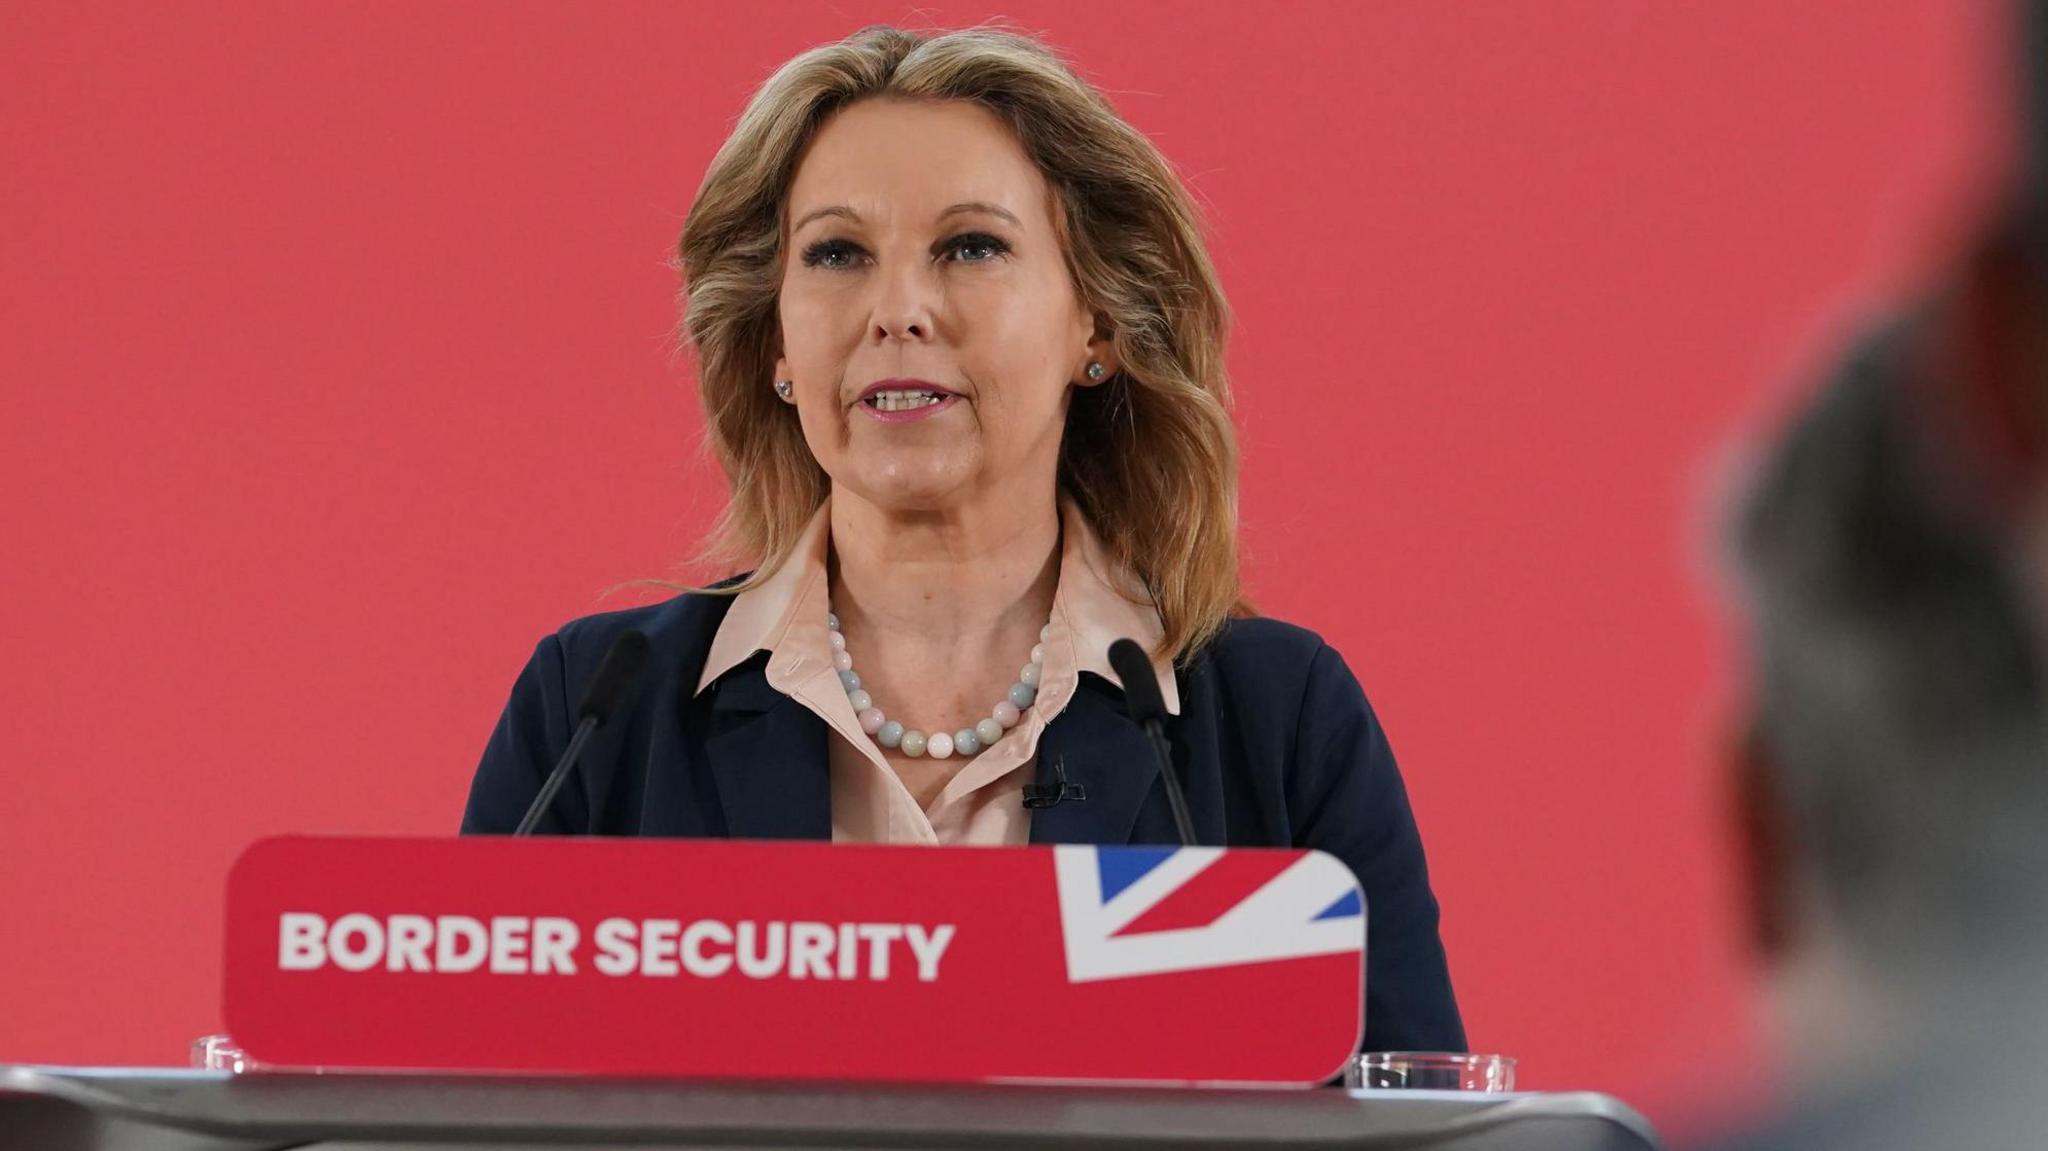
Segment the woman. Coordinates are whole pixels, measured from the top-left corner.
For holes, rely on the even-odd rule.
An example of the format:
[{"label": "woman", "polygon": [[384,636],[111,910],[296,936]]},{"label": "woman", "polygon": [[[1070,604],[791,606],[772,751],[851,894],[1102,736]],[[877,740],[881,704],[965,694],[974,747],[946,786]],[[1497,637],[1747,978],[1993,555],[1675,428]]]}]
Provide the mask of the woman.
[{"label": "woman", "polygon": [[[1144,732],[1128,718],[1106,649],[1126,636],[1150,650],[1197,836],[1206,844],[1316,847],[1344,859],[1363,880],[1370,918],[1366,1045],[1378,1049],[1463,1049],[1420,841],[1387,740],[1344,661],[1309,631],[1249,615],[1237,592],[1235,454],[1221,354],[1227,311],[1184,190],[1156,150],[1038,42],[984,29],[932,37],[876,27],[795,58],[765,83],[712,163],[679,242],[687,336],[699,352],[701,401],[732,491],[712,551],[754,565],[749,575],[657,605],[577,619],[540,642],[483,757],[464,817],[465,832],[511,831],[566,745],[576,700],[614,637],[638,627],[654,650],[636,694],[591,743],[540,827],[553,833],[824,838],[852,842],[987,844],[1177,841]],[[1025,807],[1024,788],[1064,783],[1068,800]]]}]

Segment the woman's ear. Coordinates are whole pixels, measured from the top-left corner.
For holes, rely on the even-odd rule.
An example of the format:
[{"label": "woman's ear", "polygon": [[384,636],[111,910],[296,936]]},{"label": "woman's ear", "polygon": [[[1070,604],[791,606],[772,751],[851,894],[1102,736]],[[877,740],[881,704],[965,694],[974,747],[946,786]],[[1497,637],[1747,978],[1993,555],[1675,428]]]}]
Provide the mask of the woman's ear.
[{"label": "woman's ear", "polygon": [[1107,381],[1121,370],[1121,364],[1117,356],[1112,332],[1107,328],[1106,320],[1098,316],[1094,336],[1088,343],[1074,380],[1080,386],[1092,387]]}]

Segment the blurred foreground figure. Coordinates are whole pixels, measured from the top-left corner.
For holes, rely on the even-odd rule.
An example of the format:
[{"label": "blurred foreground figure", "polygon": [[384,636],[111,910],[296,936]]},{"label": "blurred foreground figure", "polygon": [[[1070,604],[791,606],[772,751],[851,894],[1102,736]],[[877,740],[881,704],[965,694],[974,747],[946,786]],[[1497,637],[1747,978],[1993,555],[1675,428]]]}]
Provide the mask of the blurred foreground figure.
[{"label": "blurred foreground figure", "polygon": [[[2031,149],[2011,206],[1926,298],[1874,328],[1768,458],[1738,520],[1738,550],[1751,612],[1755,720],[1740,770],[1741,813],[1758,944],[1771,964],[1786,1048],[1788,1111],[1776,1129],[1739,1144],[1759,1148],[2048,1148],[2048,601],[2048,274],[2038,149]],[[2043,30],[2035,7],[2028,32],[2037,55]]]}]

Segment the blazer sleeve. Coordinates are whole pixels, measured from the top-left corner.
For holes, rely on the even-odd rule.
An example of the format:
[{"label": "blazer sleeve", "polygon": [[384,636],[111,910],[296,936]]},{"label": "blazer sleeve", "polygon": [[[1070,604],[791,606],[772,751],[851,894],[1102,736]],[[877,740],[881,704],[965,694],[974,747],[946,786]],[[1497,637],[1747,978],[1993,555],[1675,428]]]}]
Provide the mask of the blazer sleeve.
[{"label": "blazer sleeve", "polygon": [[[516,680],[475,772],[460,827],[461,834],[509,834],[513,832],[568,742],[571,729],[566,701],[563,647],[558,636],[553,634],[542,639]],[[564,788],[534,830],[541,834],[563,834],[569,829],[561,815],[565,806],[579,801],[572,788]]]},{"label": "blazer sleeve", "polygon": [[1430,888],[1422,842],[1390,745],[1358,681],[1335,650],[1322,644],[1312,660],[1295,743],[1300,757],[1290,780],[1289,809],[1295,813],[1296,846],[1322,850],[1346,862],[1362,882],[1367,913],[1367,963],[1364,1050],[1465,1051],[1467,1042],[1439,933],[1439,906]]}]

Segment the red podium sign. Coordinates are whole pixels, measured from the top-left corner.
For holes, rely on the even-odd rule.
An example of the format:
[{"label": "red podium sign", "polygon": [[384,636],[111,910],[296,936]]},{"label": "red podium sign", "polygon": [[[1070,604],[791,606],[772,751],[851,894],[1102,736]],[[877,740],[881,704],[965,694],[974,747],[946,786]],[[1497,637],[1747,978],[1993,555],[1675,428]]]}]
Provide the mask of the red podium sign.
[{"label": "red podium sign", "polygon": [[906,848],[781,842],[574,838],[284,838],[261,841],[242,855],[228,880],[224,1014],[229,1032],[254,1060],[273,1065],[743,1078],[956,1081],[1029,1080],[1313,1085],[1335,1076],[1361,1037],[1365,922],[1359,886],[1343,863],[1317,852],[1202,848]]}]

